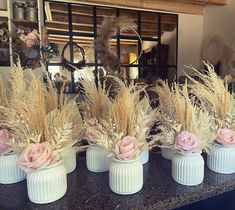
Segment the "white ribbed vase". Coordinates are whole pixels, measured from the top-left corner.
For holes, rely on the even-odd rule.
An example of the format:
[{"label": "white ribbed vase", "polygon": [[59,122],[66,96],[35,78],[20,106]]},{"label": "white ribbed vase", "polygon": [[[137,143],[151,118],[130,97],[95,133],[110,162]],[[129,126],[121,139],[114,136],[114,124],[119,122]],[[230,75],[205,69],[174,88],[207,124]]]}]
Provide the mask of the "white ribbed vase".
[{"label": "white ribbed vase", "polygon": [[142,189],[143,185],[143,166],[139,159],[132,160],[128,161],[113,159],[112,163],[110,164],[109,171],[109,183],[110,189],[114,192],[118,194],[124,195],[128,195],[136,193]]},{"label": "white ribbed vase", "polygon": [[149,160],[149,150],[147,150],[143,151],[140,155],[140,160],[142,164],[146,164]]},{"label": "white ribbed vase", "polygon": [[51,203],[63,197],[67,190],[67,179],[66,170],[63,164],[62,160],[52,165],[39,170],[27,173],[27,186],[28,196],[31,202],[39,204]]},{"label": "white ribbed vase", "polygon": [[161,150],[161,154],[163,158],[170,160],[172,160],[173,156],[175,152],[176,151],[172,148],[166,148],[162,147]]},{"label": "white ribbed vase", "polygon": [[19,166],[18,156],[14,153],[12,152],[1,156],[0,157],[0,183],[3,184],[10,184],[19,182],[25,179],[26,178],[26,174],[25,173]]},{"label": "white ribbed vase", "polygon": [[105,172],[109,170],[109,166],[112,159],[111,157],[108,157],[109,152],[104,149],[101,147],[97,145],[89,145],[86,152],[86,161],[87,169],[92,172]]},{"label": "white ribbed vase", "polygon": [[208,153],[207,156],[207,165],[209,169],[215,172],[223,174],[228,174],[235,173],[235,147],[225,147],[221,145],[215,144]]},{"label": "white ribbed vase", "polygon": [[204,160],[200,153],[188,155],[184,155],[177,153],[175,153],[172,160],[172,178],[178,183],[183,185],[192,186],[198,185],[203,182],[204,176]]},{"label": "white ribbed vase", "polygon": [[74,147],[70,147],[68,148],[64,151],[63,152],[62,154],[64,166],[65,166],[67,174],[68,174],[72,172],[76,169],[76,154],[75,149]]}]

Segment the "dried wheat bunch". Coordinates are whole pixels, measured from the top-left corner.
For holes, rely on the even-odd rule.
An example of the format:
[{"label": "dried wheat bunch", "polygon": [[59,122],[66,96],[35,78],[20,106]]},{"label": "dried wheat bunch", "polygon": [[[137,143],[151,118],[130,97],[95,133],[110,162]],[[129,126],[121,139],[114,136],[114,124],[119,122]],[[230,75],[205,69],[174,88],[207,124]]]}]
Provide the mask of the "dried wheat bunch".
[{"label": "dried wheat bunch", "polygon": [[[0,121],[1,125],[8,128],[13,137],[12,142],[16,151],[22,151],[29,143],[33,143],[47,141],[52,145],[53,149],[62,150],[69,146],[71,146],[78,142],[82,135],[83,129],[83,123],[75,100],[69,100],[65,99],[62,104],[58,105],[58,100],[56,96],[56,92],[50,82],[46,85],[39,79],[34,76],[31,71],[31,80],[29,84],[21,98],[17,96],[22,95],[14,89],[18,83],[26,87],[25,81],[21,78],[21,73],[15,74],[12,84],[13,89],[12,93],[12,102],[10,107],[0,106],[0,113],[3,117]],[[22,71],[20,67],[17,68]],[[18,78],[16,75],[20,75]]]},{"label": "dried wheat bunch", "polygon": [[5,85],[0,75],[0,105],[3,106],[9,106],[10,102],[9,101],[9,93],[6,87],[5,86]]},{"label": "dried wheat bunch", "polygon": [[[110,151],[114,148],[115,144],[125,136],[132,136],[137,138],[141,144],[140,150],[147,149],[149,146],[146,140],[150,135],[150,130],[154,123],[157,115],[157,111],[153,109],[150,105],[150,101],[145,91],[146,86],[142,84],[136,84],[132,83],[128,85],[128,84],[117,77],[113,76],[112,77],[117,84],[118,90],[118,94],[110,101],[109,108],[106,113],[105,117],[98,120],[94,118],[86,119],[85,120],[87,131],[92,137],[93,143],[97,144],[105,148]],[[145,95],[141,98],[140,94],[144,94]]]},{"label": "dried wheat bunch", "polygon": [[[83,117],[87,119],[92,118],[94,118],[99,121],[100,119],[104,118],[106,113],[109,108],[110,103],[111,103],[109,95],[109,90],[106,86],[106,81],[103,82],[102,85],[98,74],[98,85],[96,85],[95,81],[89,80],[83,79],[85,78],[80,78],[78,79],[80,84],[81,84],[81,92],[84,96],[82,101],[79,104],[79,108],[83,113]],[[91,75],[94,72],[90,72]]]},{"label": "dried wheat bunch", "polygon": [[158,81],[157,81],[156,85],[149,90],[151,90],[155,92],[157,94],[159,102],[159,108],[161,111],[161,112],[170,117],[173,118],[174,113],[173,104],[173,99],[174,99],[172,90],[169,85],[167,80],[165,81],[160,80]]},{"label": "dried wheat bunch", "polygon": [[194,73],[199,77],[202,82],[200,82],[192,78],[192,76],[188,75],[187,76],[192,82],[191,88],[193,92],[207,108],[209,112],[213,115],[217,123],[217,127],[223,128],[223,127],[235,129],[235,101],[233,95],[229,93],[228,88],[228,83],[226,79],[222,80],[216,73],[214,69],[213,65],[204,62],[204,65],[207,67],[208,71],[201,72],[191,66],[187,68],[192,69]]},{"label": "dried wheat bunch", "polygon": [[[161,146],[169,147],[173,146],[174,142],[174,137],[180,132],[184,130],[194,133],[201,139],[203,143],[202,148],[207,149],[213,141],[215,136],[213,130],[213,119],[204,106],[197,106],[194,99],[189,97],[188,87],[187,82],[181,87],[175,82],[171,88],[164,86],[159,87],[167,90],[159,91],[162,97],[159,97],[160,101],[160,105],[159,110],[162,115],[158,115],[159,128],[160,130],[159,134],[154,137],[156,142],[162,144]],[[161,93],[168,93],[168,97]],[[161,104],[162,100],[165,106]],[[169,103],[166,101],[169,100]],[[168,108],[164,107],[168,106]]]},{"label": "dried wheat bunch", "polygon": [[[11,78],[9,84],[10,88],[11,100],[23,98],[24,95],[26,91],[26,81],[24,79],[24,74],[22,68],[22,67],[19,60],[15,66],[14,64],[10,71]],[[14,103],[13,101],[12,103]]]}]

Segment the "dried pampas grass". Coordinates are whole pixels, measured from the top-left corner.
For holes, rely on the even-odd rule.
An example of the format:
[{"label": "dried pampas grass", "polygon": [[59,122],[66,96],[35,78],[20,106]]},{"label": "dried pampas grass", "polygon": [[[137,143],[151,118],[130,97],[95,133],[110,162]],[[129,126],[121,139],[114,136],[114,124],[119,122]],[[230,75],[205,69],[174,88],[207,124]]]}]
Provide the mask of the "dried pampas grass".
[{"label": "dried pampas grass", "polygon": [[[14,77],[11,81],[12,94],[11,97],[11,106],[0,106],[0,113],[3,117],[0,120],[0,124],[8,129],[12,136],[12,143],[15,150],[21,152],[28,144],[46,141],[49,142],[54,150],[62,150],[77,143],[83,133],[82,120],[75,100],[70,100],[64,99],[62,104],[58,104],[57,94],[52,84],[49,80],[48,74],[47,76],[48,82],[46,85],[39,79],[35,77],[32,71],[30,70],[31,80],[26,89],[26,83],[23,78],[23,69],[19,66],[15,66],[12,71],[12,75],[15,71]],[[24,91],[22,94],[19,90]],[[17,90],[17,86],[20,88]]]},{"label": "dried pampas grass", "polygon": [[[86,79],[81,77],[78,80],[81,86],[81,89],[80,93],[84,96],[82,101],[79,104],[79,108],[83,114],[83,117],[86,119],[94,118],[98,121],[103,118],[105,118],[105,114],[106,114],[109,108],[110,103],[111,103],[109,95],[109,90],[106,86],[106,80],[102,83],[101,83],[99,75],[98,76],[98,85],[96,85],[95,81]],[[87,73],[89,78],[89,74],[93,75],[93,71],[87,71]]]},{"label": "dried pampas grass", "polygon": [[176,135],[180,132],[184,130],[194,133],[201,139],[203,143],[202,148],[207,149],[210,145],[214,139],[213,122],[212,118],[204,106],[197,106],[193,97],[191,98],[189,97],[188,86],[187,82],[181,86],[177,83],[173,83],[172,87],[169,89],[167,82],[161,82],[159,87],[159,82],[154,89],[157,93],[159,97],[160,106],[158,111],[162,114],[158,116],[158,121],[160,130],[159,134],[155,136],[155,141],[159,146],[168,147],[172,147],[174,143],[174,139]]},{"label": "dried pampas grass", "polygon": [[157,116],[158,112],[150,106],[150,101],[148,96],[145,91],[146,86],[142,84],[133,84],[135,83],[128,84],[117,77],[111,75],[111,77],[115,82],[117,86],[117,95],[113,96],[109,103],[109,105],[104,116],[98,120],[94,118],[85,118],[84,120],[88,134],[92,134],[91,142],[99,145],[105,148],[110,151],[114,148],[115,144],[125,136],[131,136],[136,137],[139,141],[141,146],[140,149],[142,151],[150,147],[147,141],[147,138],[151,138],[150,130],[154,123]]},{"label": "dried pampas grass", "polygon": [[137,28],[137,26],[133,19],[129,19],[131,18],[124,16],[121,16],[117,17],[105,17],[103,23],[98,32],[98,36],[95,40],[94,45],[97,55],[97,59],[99,59],[106,70],[116,71],[118,70],[120,66],[120,62],[118,58],[110,51],[109,46],[109,42],[111,38],[115,36],[118,31],[122,32],[125,31],[132,30]]},{"label": "dried pampas grass", "polygon": [[4,83],[0,75],[0,106],[7,106],[5,107],[9,106],[10,102],[9,101],[9,94],[7,88],[6,88]]},{"label": "dried pampas grass", "polygon": [[199,77],[202,82],[195,80],[192,76],[188,75],[187,76],[192,82],[191,88],[193,93],[200,99],[201,104],[207,107],[207,109],[214,117],[217,123],[217,127],[223,128],[224,127],[231,128],[235,129],[235,103],[234,96],[228,92],[228,83],[226,79],[224,80],[219,77],[216,73],[212,64],[204,62],[204,64],[207,68],[208,71],[202,71],[204,72],[199,71],[191,66],[187,67],[194,71],[192,72]]}]

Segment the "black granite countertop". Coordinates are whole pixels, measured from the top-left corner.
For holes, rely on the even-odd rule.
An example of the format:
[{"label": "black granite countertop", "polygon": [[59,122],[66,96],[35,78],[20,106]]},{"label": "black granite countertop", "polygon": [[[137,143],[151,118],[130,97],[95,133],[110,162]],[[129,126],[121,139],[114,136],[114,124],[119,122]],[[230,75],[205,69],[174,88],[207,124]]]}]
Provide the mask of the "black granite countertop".
[{"label": "black granite countertop", "polygon": [[223,175],[215,173],[205,168],[205,178],[203,183],[195,187],[189,187],[177,184],[171,179],[171,161],[163,159],[160,154],[150,153],[150,162],[144,165],[144,185],[142,190],[134,195],[124,196],[118,195],[114,193],[109,189],[108,180],[108,172],[104,173],[95,173],[89,172],[86,168],[85,157],[77,157],[77,170],[68,175],[68,190],[64,197],[54,203],[42,205],[34,204],[29,201],[27,195],[26,180],[16,184],[6,185],[0,185],[0,209],[3,210],[11,209],[28,210],[74,210],[79,209],[84,210],[88,209],[105,210],[125,210],[130,209],[134,210],[155,209],[159,210],[164,209],[164,210],[176,208],[226,192],[235,189],[235,175]]}]

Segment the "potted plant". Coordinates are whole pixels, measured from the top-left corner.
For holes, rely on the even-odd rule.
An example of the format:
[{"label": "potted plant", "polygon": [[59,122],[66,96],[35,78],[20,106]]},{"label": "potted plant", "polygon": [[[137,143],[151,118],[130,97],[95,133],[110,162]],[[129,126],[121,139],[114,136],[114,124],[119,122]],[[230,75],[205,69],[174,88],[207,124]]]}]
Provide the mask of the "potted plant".
[{"label": "potted plant", "polygon": [[13,88],[13,92],[16,91],[11,107],[0,107],[0,112],[3,117],[1,120],[1,124],[9,129],[12,135],[11,144],[13,148],[19,155],[19,160],[20,166],[24,169],[27,174],[27,187],[29,199],[35,203],[48,203],[59,199],[66,193],[67,187],[67,181],[66,170],[64,165],[62,156],[65,151],[78,141],[74,138],[80,135],[82,125],[77,124],[79,119],[77,116],[78,108],[74,100],[63,100],[63,104],[57,105],[58,101],[57,96],[49,82],[46,86],[37,78],[33,74],[29,85],[21,98],[17,96],[16,90],[14,84],[25,86],[22,70],[15,75],[14,83],[12,82]]},{"label": "potted plant", "polygon": [[[106,112],[105,117],[98,119],[100,120],[85,119],[85,123],[88,125],[86,130],[95,134],[96,138],[93,138],[94,143],[106,149],[112,157],[112,161],[109,167],[109,185],[112,191],[118,194],[132,194],[140,191],[143,185],[143,165],[140,161],[141,153],[151,148],[154,142],[150,133],[150,129],[154,124],[158,112],[150,106],[150,101],[148,96],[145,91],[145,86],[141,84],[128,84],[122,81],[118,78],[114,76],[113,78],[118,84],[118,93],[112,99]],[[146,141],[149,137],[150,141]]]},{"label": "potted plant", "polygon": [[188,77],[192,82],[191,88],[193,93],[197,96],[201,103],[205,105],[210,113],[213,117],[216,123],[214,127],[215,138],[212,146],[207,152],[207,165],[209,169],[218,173],[226,174],[230,174],[235,172],[235,165],[234,161],[230,161],[235,157],[235,131],[234,127],[235,123],[235,104],[234,95],[228,91],[228,83],[226,77],[223,81],[216,73],[214,69],[213,65],[204,62],[204,64],[207,68],[207,71],[201,72],[192,67],[191,68],[196,76],[200,79],[196,80],[192,78],[194,77],[188,75]]},{"label": "potted plant", "polygon": [[[3,184],[9,184],[18,182],[24,180],[26,176],[23,170],[19,167],[18,158],[17,154],[13,151],[13,149],[11,145],[11,140],[12,136],[10,132],[9,128],[1,124],[1,121],[0,123],[0,183]],[[10,98],[10,95],[4,83],[0,77],[0,106],[5,107],[11,107],[12,102]],[[4,116],[0,114],[0,122],[4,117]]]},{"label": "potted plant", "polygon": [[86,78],[81,77],[78,79],[81,87],[81,93],[83,96],[81,101],[79,104],[79,108],[81,111],[84,122],[85,132],[83,138],[87,140],[88,144],[89,144],[86,151],[86,165],[88,170],[92,172],[103,172],[108,171],[109,165],[111,161],[111,157],[108,157],[109,152],[105,148],[100,146],[96,142],[100,141],[101,135],[102,135],[99,126],[94,125],[99,124],[106,116],[107,111],[109,108],[111,101],[109,91],[106,86],[106,80],[102,83],[99,74],[98,77],[98,85],[95,83],[93,71],[92,72],[89,68],[86,72]]},{"label": "potted plant", "polygon": [[165,118],[167,118],[174,119],[175,113],[174,107],[173,106],[174,94],[169,85],[167,81],[163,81],[159,80],[156,84],[151,90],[155,92],[157,94],[159,103],[158,107],[160,114],[159,113],[157,122],[159,130],[159,134],[157,135],[158,139],[156,142],[157,146],[161,148],[161,153],[162,157],[168,160],[172,160],[174,152],[174,139],[175,133],[172,129],[165,126],[164,125]]},{"label": "potted plant", "polygon": [[204,178],[204,161],[202,155],[201,157],[202,150],[206,150],[209,148],[212,141],[214,137],[213,132],[212,125],[213,121],[212,121],[211,117],[203,105],[199,106],[196,103],[193,97],[191,99],[188,92],[188,86],[186,82],[181,88],[178,84],[174,83],[171,89],[171,95],[172,109],[175,114],[170,116],[165,114],[161,115],[161,136],[169,136],[169,130],[171,136],[174,136],[173,140],[173,144],[175,152],[172,159],[172,176],[174,180],[178,183],[191,186],[200,184]]}]

